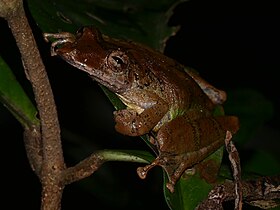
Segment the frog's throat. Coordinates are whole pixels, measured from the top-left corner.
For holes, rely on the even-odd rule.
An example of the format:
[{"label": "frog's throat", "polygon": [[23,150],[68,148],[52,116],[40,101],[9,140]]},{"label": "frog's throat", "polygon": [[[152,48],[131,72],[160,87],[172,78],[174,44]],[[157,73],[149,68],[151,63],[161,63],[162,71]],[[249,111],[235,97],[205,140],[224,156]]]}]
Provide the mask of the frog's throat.
[{"label": "frog's throat", "polygon": [[116,94],[123,103],[130,109],[134,110],[139,114],[141,114],[144,110],[143,108],[133,103],[132,103],[126,98],[121,95],[116,93]]}]

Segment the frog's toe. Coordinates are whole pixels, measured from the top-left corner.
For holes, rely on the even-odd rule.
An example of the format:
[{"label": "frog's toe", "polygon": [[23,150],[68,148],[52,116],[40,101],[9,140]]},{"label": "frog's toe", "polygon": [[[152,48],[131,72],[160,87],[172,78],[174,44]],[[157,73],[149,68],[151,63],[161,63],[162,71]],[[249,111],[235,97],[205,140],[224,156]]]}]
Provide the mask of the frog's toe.
[{"label": "frog's toe", "polygon": [[166,186],[168,190],[172,193],[174,192],[174,189],[175,183],[174,183],[171,181],[167,183]]},{"label": "frog's toe", "polygon": [[142,179],[145,179],[149,170],[158,165],[159,165],[160,161],[159,157],[157,157],[152,163],[143,167],[139,167],[137,168],[137,172],[138,176]]},{"label": "frog's toe", "polygon": [[151,166],[149,165],[148,165],[144,167],[139,167],[137,168],[137,172],[138,176],[142,179],[145,179],[147,175],[148,170],[146,168],[147,166]]}]

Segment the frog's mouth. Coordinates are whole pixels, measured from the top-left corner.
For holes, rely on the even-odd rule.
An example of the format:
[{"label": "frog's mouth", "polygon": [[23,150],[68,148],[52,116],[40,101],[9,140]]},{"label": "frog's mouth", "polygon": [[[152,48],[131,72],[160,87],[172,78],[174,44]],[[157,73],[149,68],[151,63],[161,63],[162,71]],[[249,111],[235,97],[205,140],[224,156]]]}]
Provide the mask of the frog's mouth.
[{"label": "frog's mouth", "polygon": [[114,84],[110,81],[104,80],[104,78],[100,79],[100,78],[93,75],[90,75],[90,77],[98,83],[104,86],[110,90],[111,91],[115,93],[119,93],[119,94],[123,93],[126,89],[125,87],[115,85],[116,83]]}]

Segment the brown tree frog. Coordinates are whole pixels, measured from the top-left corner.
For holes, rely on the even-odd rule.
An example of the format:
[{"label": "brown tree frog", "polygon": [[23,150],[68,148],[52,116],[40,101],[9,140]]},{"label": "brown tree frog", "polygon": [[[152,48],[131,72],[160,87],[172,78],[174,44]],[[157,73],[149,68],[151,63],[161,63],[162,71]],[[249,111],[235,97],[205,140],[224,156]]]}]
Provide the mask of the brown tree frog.
[{"label": "brown tree frog", "polygon": [[45,39],[53,38],[58,39],[52,43],[51,54],[58,55],[66,61],[79,69],[88,73],[90,77],[116,94],[128,108],[114,112],[116,130],[123,135],[138,136],[149,133],[151,142],[155,145],[158,151],[158,156],[152,163],[137,170],[139,176],[144,179],[149,169],[157,165],[162,167],[166,171],[169,181],[166,186],[173,193],[175,184],[185,170],[190,168],[199,163],[212,153],[222,146],[227,132],[234,134],[239,128],[237,116],[213,116],[213,109],[218,104],[225,102],[226,94],[210,85],[190,69],[186,71],[184,67],[172,59],[147,47],[128,41],[122,41],[103,35],[94,27],[83,27],[75,35],[65,32],[54,34],[44,33]]}]

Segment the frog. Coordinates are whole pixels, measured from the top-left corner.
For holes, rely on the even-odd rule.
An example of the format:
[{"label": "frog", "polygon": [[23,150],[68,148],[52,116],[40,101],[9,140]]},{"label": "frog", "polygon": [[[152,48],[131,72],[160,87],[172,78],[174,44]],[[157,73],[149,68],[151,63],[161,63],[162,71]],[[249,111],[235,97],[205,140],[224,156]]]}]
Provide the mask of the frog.
[{"label": "frog", "polygon": [[191,68],[187,68],[175,60],[152,48],[129,40],[121,40],[104,35],[95,26],[84,26],[74,34],[68,32],[52,33],[44,33],[45,41],[56,39],[51,44],[51,55],[60,57],[71,65],[86,73],[95,81],[104,86],[112,92],[125,104],[126,108],[114,111],[115,130],[123,135],[136,136],[148,135],[150,142],[157,149],[157,156],[151,163],[137,168],[137,172],[140,178],[145,179],[149,170],[156,166],[161,166],[166,173],[168,178],[166,186],[170,192],[174,192],[175,185],[185,171],[194,167],[222,146],[226,137],[235,134],[239,128],[239,121],[237,116],[215,116],[213,112],[217,106],[222,106],[226,99],[226,92],[216,88],[200,77],[198,73]]}]

